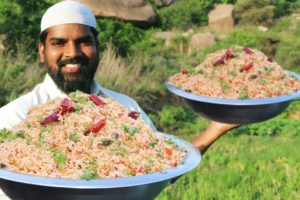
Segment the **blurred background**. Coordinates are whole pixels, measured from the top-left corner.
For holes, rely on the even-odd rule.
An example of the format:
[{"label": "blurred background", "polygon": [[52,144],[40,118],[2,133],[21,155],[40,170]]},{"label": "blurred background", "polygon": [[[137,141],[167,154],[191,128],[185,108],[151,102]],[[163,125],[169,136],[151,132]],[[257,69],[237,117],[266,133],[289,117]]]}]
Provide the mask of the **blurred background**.
[{"label": "blurred background", "polygon": [[[101,53],[101,59],[95,79],[103,86],[126,94],[137,100],[154,122],[158,130],[190,140],[209,125],[209,121],[200,117],[181,100],[167,91],[164,85],[168,77],[184,69],[192,68],[201,62],[208,53],[235,45],[256,48],[271,57],[285,69],[300,73],[300,0],[294,0],[102,0],[80,0],[92,9],[97,18]],[[216,142],[196,169],[180,178],[176,184],[165,189],[156,199],[300,199],[300,114],[300,101],[296,100],[280,115],[270,120],[260,123],[245,125],[233,130]],[[42,81],[46,72],[43,66],[39,65],[37,47],[39,39],[40,21],[44,11],[58,0],[0,0],[0,107],[21,95],[31,91],[36,84]]]}]

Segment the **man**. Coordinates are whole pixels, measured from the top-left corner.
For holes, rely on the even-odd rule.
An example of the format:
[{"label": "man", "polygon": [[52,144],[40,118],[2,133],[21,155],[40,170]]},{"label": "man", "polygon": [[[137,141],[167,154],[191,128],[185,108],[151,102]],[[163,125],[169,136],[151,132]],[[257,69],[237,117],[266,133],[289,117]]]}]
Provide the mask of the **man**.
[{"label": "man", "polygon": [[29,108],[35,105],[47,102],[49,100],[58,97],[62,97],[71,92],[78,90],[88,93],[105,95],[114,99],[125,106],[127,109],[136,111],[141,113],[141,117],[155,130],[155,128],[151,121],[134,100],[127,96],[101,87],[94,79],[95,74],[99,63],[99,45],[97,40],[96,19],[90,10],[84,5],[75,1],[63,1],[54,5],[47,10],[43,16],[41,22],[41,28],[39,48],[40,62],[44,64],[48,72],[43,82],[39,84],[29,93],[11,102],[0,109],[0,128],[11,128],[24,119]]},{"label": "man", "polygon": [[[44,103],[51,99],[58,97],[64,97],[69,93],[78,90],[88,93],[105,95],[116,100],[130,110],[140,112],[143,119],[155,130],[155,128],[152,122],[134,100],[127,96],[101,87],[94,79],[95,74],[99,63],[99,45],[97,40],[96,19],[90,10],[84,5],[75,1],[63,1],[54,5],[47,10],[41,20],[41,28],[39,48],[39,52],[40,62],[44,64],[48,72],[43,82],[39,84],[29,93],[11,102],[0,109],[0,128],[11,128],[20,122],[25,118],[29,108],[35,105]],[[204,153],[210,145],[229,129],[235,127],[235,125],[230,125],[213,122],[207,130],[191,142],[200,149],[201,153]]]}]

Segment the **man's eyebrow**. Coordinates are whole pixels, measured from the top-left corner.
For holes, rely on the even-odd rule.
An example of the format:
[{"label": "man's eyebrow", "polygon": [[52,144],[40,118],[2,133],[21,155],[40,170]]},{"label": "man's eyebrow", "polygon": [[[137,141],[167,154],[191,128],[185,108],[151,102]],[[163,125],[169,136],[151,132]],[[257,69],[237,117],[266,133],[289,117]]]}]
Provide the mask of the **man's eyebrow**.
[{"label": "man's eyebrow", "polygon": [[[83,36],[78,38],[77,37],[75,41],[80,42],[81,41],[92,40],[93,38],[94,37],[90,35],[87,35]],[[69,39],[58,37],[54,37],[49,39],[51,41],[66,41]]]},{"label": "man's eyebrow", "polygon": [[75,40],[77,41],[81,41],[92,40],[93,38],[94,37],[90,35],[86,35],[81,37],[80,37]]},{"label": "man's eyebrow", "polygon": [[51,41],[64,41],[68,40],[64,38],[54,37],[49,39]]}]

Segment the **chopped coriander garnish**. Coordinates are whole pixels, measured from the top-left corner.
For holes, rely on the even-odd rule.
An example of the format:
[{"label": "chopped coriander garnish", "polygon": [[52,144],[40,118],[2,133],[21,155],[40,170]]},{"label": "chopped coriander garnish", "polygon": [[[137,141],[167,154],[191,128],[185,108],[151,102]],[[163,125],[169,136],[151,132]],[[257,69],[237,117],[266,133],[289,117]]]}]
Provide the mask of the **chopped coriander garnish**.
[{"label": "chopped coriander garnish", "polygon": [[54,159],[54,160],[58,166],[59,169],[63,169],[65,167],[66,161],[66,156],[65,154],[61,152],[57,152],[56,154],[55,152]]},{"label": "chopped coriander garnish", "polygon": [[270,74],[273,70],[274,72],[274,68],[271,66],[265,66],[264,64],[264,68],[267,73],[268,74]]},{"label": "chopped coriander garnish", "polygon": [[136,127],[129,127],[124,124],[122,124],[121,127],[123,131],[127,133],[131,136],[134,135],[134,134],[139,132],[139,129]]},{"label": "chopped coriander garnish", "polygon": [[46,143],[45,140],[45,132],[40,132],[39,135],[38,140],[41,145],[45,143]]},{"label": "chopped coriander garnish", "polygon": [[239,99],[244,100],[244,99],[248,99],[249,98],[248,95],[248,88],[246,87],[242,89],[240,94]]},{"label": "chopped coriander garnish", "polygon": [[156,148],[154,147],[158,144],[159,140],[157,139],[155,139],[154,142],[150,143],[149,146],[151,146],[152,148]]},{"label": "chopped coriander garnish", "polygon": [[134,134],[139,132],[139,129],[135,127],[130,127],[128,130],[128,134],[130,135],[134,135]]},{"label": "chopped coriander garnish", "polygon": [[43,116],[42,115],[38,115],[37,118],[38,122],[42,122],[43,120]]},{"label": "chopped coriander garnish", "polygon": [[107,146],[108,146],[114,142],[110,139],[105,139],[107,138],[101,140],[102,145]]},{"label": "chopped coriander garnish", "polygon": [[27,122],[26,125],[29,130],[32,126],[30,122]]},{"label": "chopped coriander garnish", "polygon": [[42,131],[43,132],[50,132],[52,130],[52,126],[47,126],[43,128]]},{"label": "chopped coriander garnish", "polygon": [[237,77],[237,72],[235,71],[231,71],[230,74],[235,77],[236,75]]},{"label": "chopped coriander garnish", "polygon": [[82,171],[82,177],[81,175],[80,179],[88,180],[97,179],[98,177],[97,173],[94,171],[88,170],[86,169]]},{"label": "chopped coriander garnish", "polygon": [[81,103],[86,104],[88,102],[88,98],[82,95],[83,93],[80,91],[75,91],[77,92],[73,92],[69,94],[70,98],[74,101],[78,103]]},{"label": "chopped coriander garnish", "polygon": [[254,79],[258,77],[257,76],[256,74],[252,74],[250,77],[250,79]]},{"label": "chopped coriander garnish", "polygon": [[127,154],[128,152],[126,148],[122,147],[119,147],[112,149],[113,152],[119,155],[122,155],[123,156]]},{"label": "chopped coriander garnish", "polygon": [[15,139],[15,134],[11,131],[5,128],[3,129],[1,129],[0,132],[0,141],[1,143],[7,140],[11,140]]},{"label": "chopped coriander garnish", "polygon": [[164,141],[168,144],[172,145],[176,145],[176,144],[173,140],[169,138],[165,138]]},{"label": "chopped coriander garnish", "polygon": [[32,139],[31,137],[27,136],[26,139],[26,144],[28,145],[32,145],[33,144]]},{"label": "chopped coriander garnish", "polygon": [[23,138],[24,138],[24,131],[20,131],[22,130],[16,132],[16,137]]},{"label": "chopped coriander garnish", "polygon": [[226,93],[227,93],[229,89],[230,89],[228,84],[223,80],[220,80],[219,82],[223,92]]},{"label": "chopped coriander garnish", "polygon": [[69,136],[71,140],[75,141],[79,141],[80,140],[80,136],[78,134],[74,133],[70,133]]},{"label": "chopped coriander garnish", "polygon": [[89,108],[91,108],[95,107],[95,104],[93,102],[89,101],[87,104]]},{"label": "chopped coriander garnish", "polygon": [[75,108],[76,113],[81,113],[79,112],[83,109],[78,105],[73,106],[74,110]]}]

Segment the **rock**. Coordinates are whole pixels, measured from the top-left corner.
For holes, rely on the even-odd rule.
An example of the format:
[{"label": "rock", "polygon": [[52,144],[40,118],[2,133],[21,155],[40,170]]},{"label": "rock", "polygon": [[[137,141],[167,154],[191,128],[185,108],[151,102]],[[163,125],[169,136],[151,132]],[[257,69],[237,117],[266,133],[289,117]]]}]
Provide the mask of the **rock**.
[{"label": "rock", "polygon": [[259,31],[263,32],[267,32],[268,30],[268,28],[264,26],[259,26],[257,27]]},{"label": "rock", "polygon": [[189,52],[202,49],[210,46],[214,44],[215,43],[215,39],[213,34],[210,32],[205,32],[203,33],[198,33],[193,35],[190,40],[189,45]]},{"label": "rock", "polygon": [[157,7],[161,7],[168,6],[177,1],[178,0],[155,0],[154,3]]},{"label": "rock", "polygon": [[165,46],[169,47],[171,44],[171,40],[179,35],[177,34],[179,33],[168,31],[164,31],[166,32],[157,32],[154,36],[155,38],[159,38],[165,40]]},{"label": "rock", "polygon": [[140,23],[142,22],[148,24],[153,24],[157,21],[157,16],[154,11],[150,3],[149,3],[144,0],[79,0],[83,3],[89,7],[92,11],[96,17],[110,17],[120,19],[122,20],[135,22]]},{"label": "rock", "polygon": [[216,40],[225,40],[228,36],[225,34],[220,34],[216,36]]},{"label": "rock", "polygon": [[231,30],[234,28],[233,9],[233,5],[227,4],[218,4],[208,15],[208,21],[210,29],[218,32],[226,32]]},{"label": "rock", "polygon": [[188,30],[181,35],[184,37],[188,37],[194,33],[194,30],[192,29],[190,29]]}]

